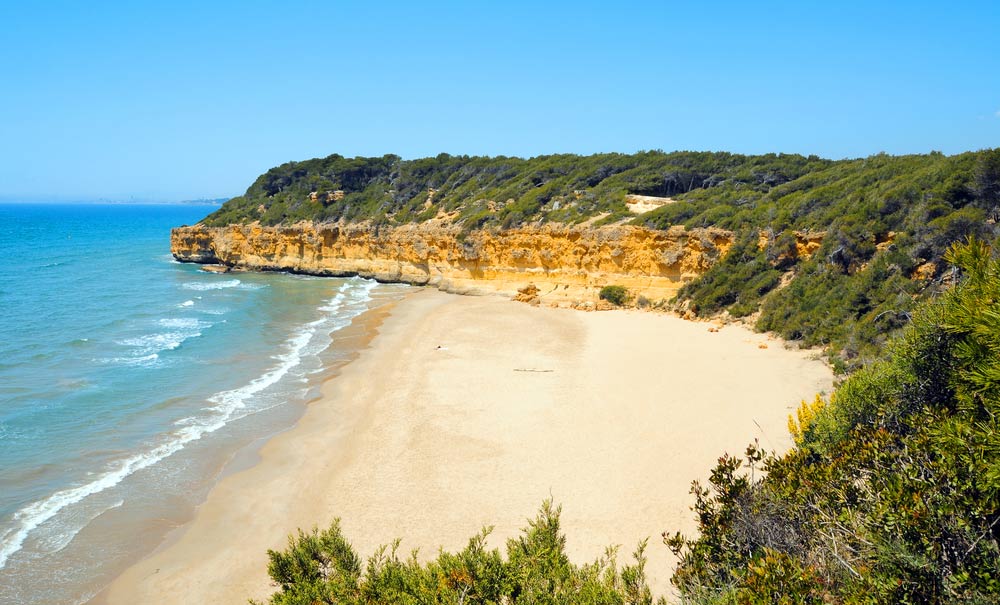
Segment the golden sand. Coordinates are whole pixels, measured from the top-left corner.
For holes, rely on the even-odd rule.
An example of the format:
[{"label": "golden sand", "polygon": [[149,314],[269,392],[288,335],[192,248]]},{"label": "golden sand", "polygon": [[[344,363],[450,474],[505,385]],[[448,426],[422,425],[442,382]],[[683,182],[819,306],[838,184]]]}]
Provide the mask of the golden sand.
[{"label": "golden sand", "polygon": [[114,604],[244,604],[248,597],[265,598],[274,589],[266,575],[267,549],[284,548],[288,533],[341,518],[345,532],[363,556],[400,536],[404,553],[416,547],[429,559],[439,548],[460,549],[483,525],[493,525],[492,543],[498,547],[521,529],[546,497],[561,503],[569,553],[578,564],[600,556],[608,544],[621,544],[623,559],[641,539],[650,538],[648,571],[656,594],[667,594],[674,561],[659,537],[661,532],[694,529],[690,481],[704,478],[722,452],[740,453],[756,436],[766,448],[782,450],[790,445],[785,418],[800,400],[831,389],[832,372],[807,352],[789,350],[763,336],[732,325],[710,333],[708,324],[685,321],[669,315],[626,311],[593,313],[533,307],[494,297],[456,297],[427,289],[396,303],[368,348],[324,385],[322,398],[311,405],[296,427],[267,442],[255,467],[225,477],[170,544],[126,571],[95,602]]}]

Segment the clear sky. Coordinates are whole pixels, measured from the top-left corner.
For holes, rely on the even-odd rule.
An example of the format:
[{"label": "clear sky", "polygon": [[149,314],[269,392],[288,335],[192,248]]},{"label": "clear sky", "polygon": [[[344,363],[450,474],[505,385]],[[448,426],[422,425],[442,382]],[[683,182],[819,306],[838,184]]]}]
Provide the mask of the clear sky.
[{"label": "clear sky", "polygon": [[439,153],[531,156],[545,153],[692,149],[743,152],[794,152],[840,158],[878,153],[958,152],[1000,145],[1000,0],[828,2],[580,2],[184,2],[0,2],[0,198],[117,199],[169,200],[239,195],[261,171],[285,161],[331,154],[425,156]]}]

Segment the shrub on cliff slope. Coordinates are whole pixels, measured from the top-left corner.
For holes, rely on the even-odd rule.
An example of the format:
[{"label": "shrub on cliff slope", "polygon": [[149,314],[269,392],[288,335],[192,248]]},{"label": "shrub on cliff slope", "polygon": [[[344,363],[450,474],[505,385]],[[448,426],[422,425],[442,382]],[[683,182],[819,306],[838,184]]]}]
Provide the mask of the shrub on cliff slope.
[{"label": "shrub on cliff slope", "polygon": [[599,298],[617,306],[624,306],[630,299],[630,295],[628,291],[624,286],[616,285],[609,285],[601,288],[599,292]]},{"label": "shrub on cliff slope", "polygon": [[644,543],[634,552],[635,564],[618,567],[614,549],[592,564],[576,567],[565,555],[565,539],[560,528],[560,509],[545,501],[538,515],[518,538],[507,540],[506,556],[486,546],[487,529],[471,539],[465,549],[457,553],[440,552],[436,559],[421,565],[415,554],[402,560],[397,553],[398,541],[390,548],[382,547],[364,565],[342,533],[337,521],[324,531],[300,532],[289,540],[288,549],[282,552],[269,551],[270,563],[268,571],[280,588],[269,601],[272,605],[315,605],[326,604],[351,605],[439,603],[497,604],[508,603],[559,605],[651,605],[653,600],[645,579]]},{"label": "shrub on cliff slope", "polygon": [[[826,346],[841,369],[853,371],[878,357],[888,335],[907,324],[916,305],[942,291],[950,278],[941,257],[952,243],[974,236],[994,242],[1000,234],[988,167],[1000,162],[1000,149],[947,157],[940,154],[895,157],[882,155],[860,160],[844,161],[763,192],[741,191],[735,201],[724,201],[737,195],[734,190],[727,194],[725,185],[713,191],[697,191],[688,196],[689,209],[665,207],[641,219],[650,226],[673,224],[682,210],[685,225],[699,225],[709,221],[739,231],[742,244],[732,250],[740,255],[717,264],[681,292],[699,312],[712,313],[725,308],[738,317],[760,309],[756,327],[811,346]],[[810,256],[799,256],[790,237],[795,232],[825,232],[821,246]],[[753,245],[759,232],[774,234],[763,246]]]},{"label": "shrub on cliff slope", "polygon": [[[682,557],[673,581],[692,603],[994,603],[1000,601],[1000,313],[1000,263],[982,241],[974,240],[967,245],[953,248],[947,256],[963,273],[962,283],[915,313],[912,325],[891,345],[889,358],[863,369],[844,382],[827,405],[812,405],[800,418],[798,447],[782,457],[766,456],[753,445],[742,459],[724,456],[712,473],[709,487],[694,486],[701,535],[693,540],[676,535],[666,541]],[[742,472],[745,466],[766,471],[763,479]]]}]

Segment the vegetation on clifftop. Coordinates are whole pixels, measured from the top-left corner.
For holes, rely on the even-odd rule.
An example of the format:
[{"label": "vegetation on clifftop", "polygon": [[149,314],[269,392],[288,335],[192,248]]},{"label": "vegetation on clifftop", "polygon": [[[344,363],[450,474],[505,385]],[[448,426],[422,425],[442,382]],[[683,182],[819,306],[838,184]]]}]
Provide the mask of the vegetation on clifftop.
[{"label": "vegetation on clifftop", "polygon": [[[689,152],[662,153],[653,151],[634,154],[554,155],[530,158],[457,156],[443,154],[430,158],[403,160],[393,154],[377,158],[346,158],[339,155],[280,165],[260,176],[242,196],[233,199],[203,222],[213,225],[260,220],[264,225],[301,221],[369,220],[381,224],[403,224],[433,219],[440,211],[457,214],[455,219],[469,229],[497,226],[507,228],[539,221],[574,224],[608,212],[608,220],[631,218],[625,204],[625,194],[675,197],[717,188],[766,192],[777,184],[792,181],[835,164],[821,158],[781,154],[747,156],[725,153]],[[657,219],[664,224],[671,219]]]},{"label": "vegetation on clifftop", "polygon": [[[749,156],[726,153],[693,152],[541,156],[530,158],[451,156],[407,160],[391,155],[375,158],[346,158],[338,155],[281,165],[260,176],[244,195],[233,199],[203,221],[207,226],[256,221],[271,225],[299,221],[370,221],[374,226],[403,224],[441,218],[466,230],[511,227],[549,222],[573,224],[596,219],[597,224],[621,222],[655,228],[716,226],[736,232],[737,243],[726,258],[682,290],[678,298],[699,316],[726,311],[737,317],[753,316],[758,328],[810,346],[826,346],[841,370],[854,370],[877,358],[887,336],[907,324],[916,304],[942,290],[951,278],[941,257],[949,245],[973,235],[992,242],[1000,232],[1000,149],[945,156],[939,153],[903,156],[878,155],[860,159],[833,161],[811,156],[780,154]],[[669,198],[673,201],[636,217],[628,212],[626,196],[630,194]],[[806,253],[796,241],[811,233],[819,248]]]}]

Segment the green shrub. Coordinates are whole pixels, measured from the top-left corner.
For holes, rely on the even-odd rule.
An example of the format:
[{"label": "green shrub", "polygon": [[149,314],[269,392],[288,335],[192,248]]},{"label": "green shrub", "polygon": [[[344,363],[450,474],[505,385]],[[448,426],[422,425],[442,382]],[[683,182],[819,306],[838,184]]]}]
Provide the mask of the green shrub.
[{"label": "green shrub", "polygon": [[[972,240],[968,245],[952,247],[946,255],[965,275],[957,286],[915,312],[912,324],[890,344],[888,358],[848,378],[825,404],[800,415],[798,447],[783,456],[765,455],[753,445],[742,459],[724,456],[711,474],[709,487],[694,486],[700,535],[692,540],[676,534],[666,542],[682,559],[672,580],[691,603],[1000,603],[1000,371],[1000,320],[995,309],[1000,296],[1000,263],[982,241]],[[764,478],[755,478],[757,466],[763,466]]]},{"label": "green shrub", "polygon": [[[615,548],[609,548],[605,556],[588,565],[578,566],[570,562],[565,551],[566,540],[560,525],[561,508],[546,501],[535,518],[520,536],[506,541],[506,557],[497,549],[489,549],[485,543],[491,529],[486,529],[470,539],[465,549],[457,553],[440,552],[435,559],[420,564],[415,553],[404,559],[398,557],[399,540],[390,547],[381,547],[364,565],[342,533],[338,520],[325,531],[300,532],[291,538],[285,551],[269,551],[269,573],[280,589],[269,600],[270,605],[375,605],[432,603],[586,605],[652,605],[653,600],[645,575],[645,541],[634,552],[634,564],[618,566]],[[661,597],[657,604],[666,604]]]},{"label": "green shrub", "polygon": [[609,302],[617,306],[622,306],[628,303],[630,299],[629,291],[625,287],[618,285],[609,285],[602,288],[599,293],[599,298]]}]

